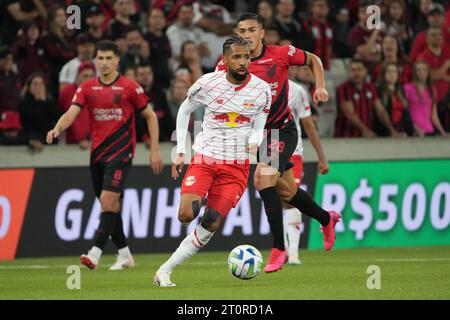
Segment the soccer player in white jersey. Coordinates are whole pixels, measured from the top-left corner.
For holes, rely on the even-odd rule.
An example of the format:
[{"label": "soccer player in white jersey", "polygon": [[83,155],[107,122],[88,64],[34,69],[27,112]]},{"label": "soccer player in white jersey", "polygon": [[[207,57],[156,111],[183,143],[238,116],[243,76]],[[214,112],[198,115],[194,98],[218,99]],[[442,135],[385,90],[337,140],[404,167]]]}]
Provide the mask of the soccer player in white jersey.
[{"label": "soccer player in white jersey", "polygon": [[[320,174],[326,174],[329,170],[329,165],[323,150],[318,133],[316,129],[315,124],[311,116],[311,106],[308,94],[304,88],[293,81],[289,80],[289,87],[288,104],[292,110],[295,123],[297,128],[299,139],[294,153],[290,160],[294,165],[292,169],[297,187],[300,187],[303,173],[303,145],[301,135],[301,131],[300,120],[316,152],[318,159],[318,170]],[[288,251],[288,264],[300,264],[298,253],[301,229],[300,228],[302,220],[301,212],[297,208],[285,203],[284,216],[286,226],[285,231],[286,247]]]},{"label": "soccer player in white jersey", "polygon": [[202,201],[207,194],[206,209],[199,225],[181,243],[174,253],[156,272],[154,280],[157,285],[167,287],[176,285],[170,279],[173,269],[206,245],[232,208],[236,206],[240,198],[246,189],[249,172],[249,153],[256,154],[258,147],[263,140],[263,132],[271,104],[271,88],[266,82],[247,72],[250,61],[250,49],[247,41],[234,35],[223,43],[224,63],[228,66],[227,70],[206,74],[199,79],[189,90],[187,99],[182,103],[177,116],[177,148],[178,158],[172,165],[172,178],[177,179],[183,168],[187,130],[190,114],[199,108],[204,107],[205,111],[201,132],[196,136],[193,148],[195,153],[184,177],[181,188],[181,197],[178,215],[180,222],[187,225],[198,216]]}]

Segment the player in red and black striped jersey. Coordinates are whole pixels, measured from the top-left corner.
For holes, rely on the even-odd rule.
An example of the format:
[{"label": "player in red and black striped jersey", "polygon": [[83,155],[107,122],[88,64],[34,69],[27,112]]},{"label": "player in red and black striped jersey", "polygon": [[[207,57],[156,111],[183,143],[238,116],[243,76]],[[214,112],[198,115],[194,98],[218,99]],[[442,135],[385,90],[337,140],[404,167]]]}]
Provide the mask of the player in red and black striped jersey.
[{"label": "player in red and black striped jersey", "polygon": [[163,167],[159,147],[159,131],[157,118],[150,105],[142,87],[134,81],[119,74],[117,70],[120,57],[120,50],[113,41],[100,41],[96,49],[96,66],[100,72],[100,76],[82,83],[73,98],[71,107],[59,120],[53,129],[48,132],[47,140],[49,144],[71,125],[83,108],[88,108],[92,135],[92,144],[90,162],[91,175],[96,196],[100,199],[102,211],[100,218],[100,223],[95,236],[95,244],[87,255],[82,255],[80,259],[82,263],[91,269],[96,269],[103,250],[110,236],[118,249],[117,262],[109,269],[116,270],[134,266],[134,262],[128,247],[123,230],[123,224],[120,212],[120,199],[128,173],[131,167],[136,143],[136,136],[134,124],[135,113],[139,111],[146,120],[151,137],[151,166],[155,174],[160,173]]},{"label": "player in red and black striped jersey", "polygon": [[[307,193],[296,186],[294,177],[291,170],[293,166],[289,161],[297,145],[298,135],[288,103],[289,84],[288,79],[288,69],[290,65],[307,65],[311,67],[315,75],[316,87],[313,97],[315,103],[328,101],[328,95],[325,85],[323,66],[319,58],[313,54],[291,46],[282,46],[264,45],[263,40],[265,32],[262,22],[258,15],[252,13],[248,13],[241,16],[238,20],[236,31],[239,36],[250,42],[251,60],[249,71],[270,84],[272,91],[272,103],[266,126],[268,133],[263,143],[266,149],[262,157],[260,148],[258,163],[254,177],[254,185],[259,192],[263,202],[273,237],[273,248],[265,272],[273,272],[281,269],[286,259],[284,240],[282,205],[283,201],[297,208],[305,214],[319,221],[323,227],[325,249],[329,251],[334,243],[334,226],[340,218],[340,214],[333,212],[327,212],[317,205]],[[261,159],[267,154],[269,159]],[[218,69],[224,68],[220,63]]]}]

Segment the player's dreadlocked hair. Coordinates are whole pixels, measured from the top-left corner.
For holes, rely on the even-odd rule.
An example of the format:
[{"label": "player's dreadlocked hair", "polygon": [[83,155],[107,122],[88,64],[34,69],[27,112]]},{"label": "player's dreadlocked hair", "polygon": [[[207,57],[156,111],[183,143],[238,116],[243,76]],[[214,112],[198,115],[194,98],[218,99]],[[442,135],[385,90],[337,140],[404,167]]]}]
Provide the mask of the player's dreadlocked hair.
[{"label": "player's dreadlocked hair", "polygon": [[232,45],[243,46],[247,46],[250,44],[249,41],[246,40],[239,36],[235,35],[234,35],[227,39],[226,39],[224,43],[223,44],[223,53],[225,56],[226,51],[230,49]]}]

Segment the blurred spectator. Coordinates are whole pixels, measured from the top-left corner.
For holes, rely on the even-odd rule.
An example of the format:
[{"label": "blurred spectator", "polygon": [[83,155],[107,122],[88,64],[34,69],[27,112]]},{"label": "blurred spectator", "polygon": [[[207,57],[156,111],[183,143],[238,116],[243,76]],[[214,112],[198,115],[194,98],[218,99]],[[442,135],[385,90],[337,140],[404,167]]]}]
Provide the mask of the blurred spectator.
[{"label": "blurred spectator", "polygon": [[46,74],[48,73],[49,69],[48,61],[45,55],[45,48],[41,37],[41,33],[37,23],[33,21],[26,24],[23,29],[23,33],[12,47],[19,72],[19,78],[21,83],[25,83],[26,79],[34,72],[40,72]]},{"label": "blurred spectator", "polygon": [[445,117],[443,117],[443,121],[441,122],[446,132],[450,132],[450,89],[447,93],[446,97],[443,104],[445,109],[444,111]]},{"label": "blurred spectator", "polygon": [[107,30],[107,35],[108,39],[115,41],[123,37],[127,27],[131,26],[132,24],[131,16],[135,14],[134,0],[113,0],[113,7],[115,12],[115,16],[109,23]]},{"label": "blurred spectator", "polygon": [[27,80],[22,91],[19,106],[20,117],[24,132],[27,136],[32,150],[39,152],[43,149],[46,137],[48,131],[52,129],[60,114],[47,88],[45,81],[45,77],[39,73],[31,74]]},{"label": "blurred spectator", "polygon": [[175,65],[175,79],[183,79],[190,86],[203,74],[201,66],[201,60],[200,56],[199,51],[196,45],[193,41],[187,41],[183,43],[181,50],[181,54],[178,65]]},{"label": "blurred spectator", "polygon": [[302,24],[294,18],[293,13],[294,15],[295,5],[293,0],[278,0],[276,7],[276,13],[274,24],[277,28],[279,32],[281,39],[290,39],[295,47],[303,49],[303,50],[312,51],[314,44],[312,39],[308,37],[303,28]]},{"label": "blurred spectator", "polygon": [[376,136],[373,127],[374,113],[379,119],[381,125],[387,129],[390,135],[394,136],[398,135],[392,124],[386,111],[382,104],[372,83],[366,81],[367,75],[367,68],[362,60],[358,60],[354,59],[350,64],[350,69],[349,71],[350,79],[339,86],[337,90],[338,103],[338,110],[335,125],[335,137],[359,137],[372,138]]},{"label": "blurred spectator", "polygon": [[281,39],[277,28],[275,26],[271,25],[265,28],[264,44],[265,43],[267,45],[278,45]]},{"label": "blurred spectator", "polygon": [[0,114],[0,145],[25,145],[28,143],[28,139],[26,137],[22,132],[22,127],[20,121],[20,117],[19,113],[11,111],[7,111]]},{"label": "blurred spectator", "polygon": [[127,68],[132,67],[136,67],[142,63],[149,63],[151,54],[150,47],[148,43],[144,38],[141,29],[137,26],[132,25],[128,27],[124,34],[125,38],[126,51],[125,52],[120,59],[120,67],[121,71]]},{"label": "blurred spectator", "polygon": [[206,33],[200,28],[195,26],[193,22],[194,16],[193,6],[188,4],[184,4],[180,7],[177,18],[177,21],[173,24],[167,29],[166,34],[170,42],[172,54],[174,58],[179,58],[181,53],[181,47],[184,42],[189,40],[192,41],[199,46],[199,49],[201,58],[210,57],[211,53],[206,40]]},{"label": "blurred spectator", "polygon": [[63,6],[56,4],[50,7],[48,15],[48,32],[43,36],[43,41],[46,57],[49,64],[50,72],[50,89],[54,98],[56,98],[59,92],[59,73],[64,64],[76,56],[76,52],[69,38],[66,26],[66,12]]},{"label": "blurred spectator", "polygon": [[422,61],[419,61],[414,64],[413,71],[413,82],[409,83],[404,86],[405,95],[408,102],[409,110],[413,124],[417,133],[421,136],[428,135],[434,135],[437,133],[444,136],[445,132],[440,122],[437,111],[437,106],[435,100],[435,95],[430,75],[430,69],[426,62]]},{"label": "blurred spectator", "polygon": [[[85,19],[83,27],[82,25],[82,30],[86,30],[86,25],[88,25],[87,17],[96,14],[101,16],[102,23],[101,26],[102,31],[106,31],[110,22],[115,16],[116,14],[114,10],[114,0],[77,0],[77,5],[79,5],[81,9],[81,14]],[[94,37],[97,41],[98,41],[98,37]],[[98,9],[99,13],[96,12]],[[91,8],[95,7],[95,9]]]},{"label": "blurred spectator", "polygon": [[[392,61],[386,61],[382,66],[379,80],[377,86],[377,91],[383,106],[384,106],[395,129],[399,132],[403,132],[408,134],[408,136],[412,136],[415,132],[409,113],[407,101],[404,95],[403,88],[399,80],[399,71],[396,63]],[[388,136],[386,129],[376,118],[374,124],[374,130],[378,136]]]},{"label": "blurred spectator", "polygon": [[274,9],[271,3],[267,0],[262,0],[264,1],[260,1],[257,7],[257,13],[261,19],[262,19],[266,28],[266,29],[274,23]]},{"label": "blurred spectator", "polygon": [[17,38],[18,31],[23,23],[30,22],[40,17],[44,20],[47,16],[47,10],[42,0],[5,0],[1,2],[2,16],[2,21],[3,23],[1,27],[0,37],[2,45],[12,45]]},{"label": "blurred spectator", "polygon": [[364,0],[360,5],[358,11],[358,22],[351,30],[348,37],[348,43],[355,51],[354,57],[362,60],[372,69],[374,63],[378,63],[381,58],[381,43],[383,36],[382,30],[376,28],[372,30],[368,29],[367,22],[371,14],[367,12],[368,3]]},{"label": "blurred spectator", "polygon": [[392,0],[387,2],[386,19],[386,34],[391,35],[395,37],[400,40],[400,44],[405,52],[409,52],[410,50],[412,39],[414,35],[412,28],[408,20],[406,9],[406,5],[404,0]]},{"label": "blurred spectator", "polygon": [[[440,5],[435,4],[429,12],[427,19],[429,27],[435,27],[444,29],[443,30],[445,42],[450,43],[450,30],[448,30],[444,27],[445,17],[445,12],[444,8]],[[418,33],[415,38],[412,47],[410,54],[411,61],[414,62],[416,61],[419,54],[427,48],[426,31],[425,30]]]},{"label": "blurred spectator", "polygon": [[[70,107],[74,96],[79,86],[84,82],[96,76],[96,72],[94,64],[88,60],[81,63],[78,68],[75,82],[65,86],[60,93],[58,100],[58,106],[61,112],[62,113],[67,111]],[[89,148],[89,138],[90,134],[89,121],[89,113],[88,108],[84,108],[80,113],[71,126],[67,129],[65,138],[67,144],[79,144],[80,148],[85,149]]]},{"label": "blurred spectator", "polygon": [[167,22],[170,26],[177,18],[178,13],[181,7],[185,4],[191,4],[196,0],[155,0],[151,1],[150,9],[155,8],[162,9],[166,17],[167,21]]},{"label": "blurred spectator", "polygon": [[13,54],[8,48],[4,48],[0,50],[0,114],[6,111],[17,111],[20,98],[20,85],[19,78],[17,74],[13,72],[12,68],[14,63]]},{"label": "blurred spectator", "polygon": [[426,62],[430,68],[430,77],[436,91],[435,101],[438,103],[438,107],[445,97],[450,88],[450,43],[444,43],[442,28],[431,27],[427,31],[427,49],[418,55],[418,60],[422,60]]},{"label": "blurred spectator", "polygon": [[94,41],[87,33],[81,33],[77,35],[75,42],[76,42],[76,46],[77,56],[65,64],[62,69],[59,75],[59,90],[61,91],[66,86],[70,84],[75,84],[78,73],[78,69],[81,64],[86,61],[92,61],[94,56],[95,46]]},{"label": "blurred spectator", "polygon": [[[170,89],[168,90],[167,99],[169,109],[172,117],[172,121],[175,123],[179,107],[186,97],[189,87],[184,80],[176,79],[171,83]],[[193,128],[194,117],[191,117],[189,128]]]},{"label": "blurred spectator", "polygon": [[166,25],[164,13],[161,9],[155,8],[154,9],[150,9],[147,22],[148,22],[148,31],[145,37],[150,46],[151,55],[150,59],[155,75],[155,81],[160,84],[165,88],[169,87],[171,78],[171,74],[169,66],[169,60],[171,57],[171,49],[169,40],[164,32]]},{"label": "blurred spectator", "polygon": [[388,35],[384,37],[381,45],[382,49],[381,58],[381,62],[376,65],[374,69],[373,76],[373,80],[375,83],[378,79],[382,68],[383,62],[389,61],[393,62],[397,64],[397,70],[399,73],[399,81],[402,85],[406,83],[411,81],[412,77],[412,67],[399,44],[399,40],[391,35]]},{"label": "blurred spectator", "polygon": [[417,34],[422,31],[426,30],[429,26],[427,18],[430,12],[433,7],[433,0],[419,0],[419,9],[418,14],[416,18],[416,21],[414,30],[415,34]]},{"label": "blurred spectator", "polygon": [[87,32],[92,38],[95,44],[96,43],[102,40],[106,40],[106,35],[103,28],[105,17],[100,9],[99,5],[94,5],[87,9],[85,22],[86,24]]},{"label": "blurred spectator", "polygon": [[304,28],[307,34],[314,40],[313,53],[317,55],[321,59],[325,70],[329,70],[332,56],[332,50],[333,32],[331,24],[328,19],[329,11],[329,6],[327,0],[313,0],[310,9],[311,15],[308,19],[304,21]]},{"label": "blurred spectator", "polygon": [[125,76],[135,81],[136,81],[136,68],[133,66],[127,66],[129,67],[125,67],[125,68],[121,73]]},{"label": "blurred spectator", "polygon": [[228,11],[225,7],[214,3],[210,0],[198,0],[193,3],[194,15],[195,13],[193,22],[199,27],[208,32],[216,33],[219,36],[227,36],[232,34],[234,26],[232,17]]},{"label": "blurred spectator", "polygon": [[349,46],[348,39],[348,35],[350,31],[350,18],[349,11],[346,7],[339,9],[339,10],[335,18],[335,21],[333,25],[333,51],[335,56],[339,58],[347,58],[352,56],[353,52],[352,48]]},{"label": "blurred spectator", "polygon": [[[147,63],[143,63],[136,67],[136,80],[142,87],[149,98],[149,102],[153,105],[153,109],[158,118],[160,133],[160,141],[170,141],[172,132],[175,128],[175,123],[173,122],[173,118],[170,112],[164,91],[156,84],[154,82],[154,74],[151,65]],[[136,128],[138,141],[144,141],[147,147],[150,147],[150,140],[148,134],[147,127],[145,122],[139,112],[136,118]]]}]

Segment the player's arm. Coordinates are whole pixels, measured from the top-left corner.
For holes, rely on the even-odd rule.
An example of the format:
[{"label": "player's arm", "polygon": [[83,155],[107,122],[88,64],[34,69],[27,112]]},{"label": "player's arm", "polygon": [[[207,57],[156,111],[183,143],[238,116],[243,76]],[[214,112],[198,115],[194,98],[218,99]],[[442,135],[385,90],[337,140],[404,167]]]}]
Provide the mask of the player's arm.
[{"label": "player's arm", "polygon": [[46,140],[48,144],[52,144],[54,139],[58,138],[63,131],[70,127],[82,109],[78,105],[74,104],[71,105],[71,106],[60,118],[53,129],[48,132]]},{"label": "player's arm", "polygon": [[354,126],[358,128],[361,132],[363,137],[368,138],[372,138],[376,136],[374,132],[367,127],[361,120],[355,112],[354,107],[352,102],[348,100],[344,100],[341,105],[341,109],[348,121]]},{"label": "player's arm", "polygon": [[312,117],[308,116],[300,119],[307,134],[309,139],[315,150],[318,157],[318,170],[320,174],[324,174],[328,173],[329,169],[329,165],[322,147],[319,135]]},{"label": "player's arm", "polygon": [[376,112],[378,118],[381,122],[389,131],[391,136],[400,136],[400,135],[395,129],[393,126],[388,114],[386,110],[379,99],[376,99],[374,103],[375,108]]},{"label": "player's arm", "polygon": [[191,102],[190,104],[189,98],[186,98],[179,108],[177,116],[176,125],[177,152],[177,158],[172,164],[172,178],[177,179],[182,171],[184,166],[184,156],[186,153],[186,140],[187,136],[190,117],[192,113],[197,109]]},{"label": "player's arm", "polygon": [[157,116],[149,104],[141,111],[142,116],[145,120],[147,124],[148,130],[150,134],[151,142],[150,151],[151,149],[151,156],[150,160],[152,169],[155,174],[159,174],[163,168],[163,164],[160,152],[159,143],[159,128]]},{"label": "player's arm", "polygon": [[306,55],[306,65],[310,66],[313,72],[315,79],[315,91],[313,95],[313,102],[317,104],[320,102],[324,102],[328,101],[329,96],[326,88],[324,72],[323,65],[321,59],[314,54],[305,51]]},{"label": "player's arm", "polygon": [[176,160],[172,162],[172,178],[177,179],[182,171],[184,166],[184,156],[186,153],[186,141],[188,130],[189,123],[191,114],[200,107],[205,106],[205,99],[202,84],[198,81],[191,86],[188,92],[187,97],[183,102],[180,107],[178,111],[176,123],[177,156]]},{"label": "player's arm", "polygon": [[264,112],[259,112],[255,117],[253,125],[253,128],[249,137],[247,151],[251,154],[256,155],[258,148],[261,144],[263,140],[264,136],[263,134],[268,115],[268,113]]}]

